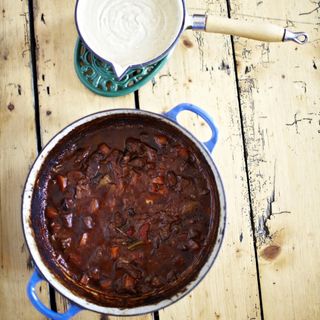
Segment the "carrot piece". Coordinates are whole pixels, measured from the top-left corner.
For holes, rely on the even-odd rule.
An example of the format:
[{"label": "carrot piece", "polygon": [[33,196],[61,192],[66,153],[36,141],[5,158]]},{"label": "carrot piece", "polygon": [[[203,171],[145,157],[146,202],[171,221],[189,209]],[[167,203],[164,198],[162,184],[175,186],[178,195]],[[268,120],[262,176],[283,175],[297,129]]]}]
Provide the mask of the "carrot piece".
[{"label": "carrot piece", "polygon": [[129,290],[133,290],[135,285],[135,279],[129,275],[127,274],[125,274],[123,278],[123,285],[125,289]]},{"label": "carrot piece", "polygon": [[85,246],[87,243],[88,237],[88,233],[83,233],[83,234],[80,241],[79,245],[81,246]]},{"label": "carrot piece", "polygon": [[152,179],[152,183],[162,185],[164,184],[164,178],[163,176],[159,176],[157,177]]},{"label": "carrot piece", "polygon": [[162,146],[166,145],[168,142],[168,140],[166,136],[162,135],[156,135],[154,138],[155,141],[157,145]]},{"label": "carrot piece", "polygon": [[183,147],[179,147],[178,150],[178,154],[181,158],[185,159],[185,160],[189,158],[189,153],[188,149]]},{"label": "carrot piece", "polygon": [[60,175],[58,175],[56,179],[58,185],[61,192],[64,192],[67,186],[67,177]]},{"label": "carrot piece", "polygon": [[99,201],[95,198],[91,200],[88,211],[89,211],[90,214],[92,214],[96,212],[99,208],[100,206]]},{"label": "carrot piece", "polygon": [[110,251],[111,257],[112,259],[116,259],[119,255],[119,247],[115,246],[116,247],[111,247]]}]

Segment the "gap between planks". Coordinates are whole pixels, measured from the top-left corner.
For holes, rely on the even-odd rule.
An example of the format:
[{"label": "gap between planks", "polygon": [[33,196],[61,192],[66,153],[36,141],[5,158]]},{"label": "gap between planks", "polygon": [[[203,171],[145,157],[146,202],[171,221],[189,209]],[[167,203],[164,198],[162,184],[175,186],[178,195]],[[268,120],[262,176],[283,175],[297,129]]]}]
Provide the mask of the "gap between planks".
[{"label": "gap between planks", "polygon": [[[36,43],[34,21],[34,5],[33,0],[28,0],[29,18],[30,45],[31,57],[32,78],[33,82],[34,107],[35,115],[35,125],[36,131],[37,149],[39,155],[43,147],[42,144],[41,135],[40,112],[39,100],[38,83],[38,78],[36,58]],[[57,308],[54,289],[48,282],[49,292],[49,296],[50,306],[53,311],[57,311]]]},{"label": "gap between planks", "polygon": [[[242,105],[237,67],[237,60],[235,52],[234,38],[232,35],[230,36],[231,40],[232,54],[234,66],[234,71],[236,83],[237,96],[238,102],[240,122],[240,126],[243,146],[244,157],[246,177],[247,187],[248,191],[249,205],[249,209],[251,226],[253,238],[253,242],[255,258],[256,273],[258,290],[259,295],[260,309],[260,314],[261,320],[264,320],[263,304],[261,286],[259,265],[258,258],[257,241],[255,231],[255,226],[253,209],[252,204],[252,197],[250,184],[249,177],[249,171],[247,155],[247,146],[246,142],[244,126]],[[232,10],[230,0],[226,0],[227,8],[228,18],[231,18],[231,12]]]}]

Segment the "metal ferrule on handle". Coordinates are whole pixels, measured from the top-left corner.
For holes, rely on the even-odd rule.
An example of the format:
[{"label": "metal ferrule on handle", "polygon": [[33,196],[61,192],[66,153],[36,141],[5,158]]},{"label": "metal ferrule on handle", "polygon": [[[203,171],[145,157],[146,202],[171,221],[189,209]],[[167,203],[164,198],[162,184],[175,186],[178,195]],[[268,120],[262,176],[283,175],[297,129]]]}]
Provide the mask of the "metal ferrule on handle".
[{"label": "metal ferrule on handle", "polygon": [[191,24],[190,28],[194,30],[202,30],[204,31],[206,29],[206,25],[207,15],[203,14],[195,14],[190,17],[191,19]]}]

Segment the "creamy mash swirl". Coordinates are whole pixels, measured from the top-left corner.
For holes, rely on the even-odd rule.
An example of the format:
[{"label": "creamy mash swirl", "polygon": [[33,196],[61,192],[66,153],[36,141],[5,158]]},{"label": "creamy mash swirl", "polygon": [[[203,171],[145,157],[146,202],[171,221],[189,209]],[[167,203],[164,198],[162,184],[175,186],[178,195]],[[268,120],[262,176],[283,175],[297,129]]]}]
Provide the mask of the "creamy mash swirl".
[{"label": "creamy mash swirl", "polygon": [[183,8],[181,0],[79,0],[77,11],[77,21],[79,30],[82,37],[91,50],[101,57],[118,65],[124,67],[131,65],[143,63],[151,60],[158,56],[163,52],[167,50],[174,41],[182,25],[183,17]]}]

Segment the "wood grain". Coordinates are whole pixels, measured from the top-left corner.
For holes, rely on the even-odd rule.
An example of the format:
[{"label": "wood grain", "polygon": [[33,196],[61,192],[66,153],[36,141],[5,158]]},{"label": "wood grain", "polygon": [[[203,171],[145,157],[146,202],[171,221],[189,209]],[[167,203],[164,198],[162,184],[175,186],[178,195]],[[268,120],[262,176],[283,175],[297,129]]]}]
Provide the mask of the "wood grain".
[{"label": "wood grain", "polygon": [[249,1],[231,0],[232,17],[245,18],[249,21],[269,21],[287,26],[294,31],[308,31],[311,43],[303,46],[290,43],[282,44],[268,44],[237,39],[235,43],[246,145],[252,203],[255,220],[255,231],[258,242],[259,263],[264,314],[266,319],[320,319],[320,270],[317,261],[320,253],[320,239],[318,231],[320,227],[319,210],[320,205],[319,188],[320,171],[318,165],[320,158],[320,93],[319,89],[320,77],[320,36],[319,3],[312,1],[291,1],[279,0],[276,4],[266,1]]},{"label": "wood grain", "polygon": [[[86,115],[106,109],[123,107],[134,108],[134,99],[132,95],[121,98],[105,98],[92,93],[81,84],[74,70],[73,59],[74,46],[77,38],[76,28],[74,22],[74,11],[75,1],[47,1],[37,1],[34,6],[35,18],[35,30],[37,42],[37,60],[41,134],[43,144],[47,143],[51,137],[68,124]],[[89,319],[100,319],[100,315],[88,311],[79,313],[74,319],[84,320]],[[57,294],[57,306],[60,313],[67,308],[67,304],[66,300]],[[151,316],[142,316],[129,319],[144,320],[151,319]],[[111,320],[116,320],[117,318],[111,317],[107,318]]]},{"label": "wood grain", "polygon": [[[44,319],[33,307],[26,296],[26,286],[33,269],[30,256],[24,240],[21,225],[20,200],[28,170],[36,155],[36,138],[34,116],[34,102],[32,86],[32,77],[30,49],[28,11],[28,1],[13,2],[9,0],[2,0],[0,7],[0,68],[1,72],[0,83],[0,143],[1,147],[0,156],[0,268],[0,319]],[[40,296],[44,302],[48,304],[48,296],[45,283],[40,285]]]},{"label": "wood grain", "polygon": [[[245,168],[237,93],[230,37],[226,36],[185,31],[174,53],[166,67],[156,76],[155,81],[141,89],[139,93],[141,108],[161,113],[182,102],[194,103],[204,109],[213,117],[220,132],[220,138],[214,151],[213,156],[220,170],[226,191],[227,199],[227,224],[226,233],[222,249],[212,269],[203,281],[191,294],[172,306],[160,312],[160,320],[193,319],[209,320],[214,319],[260,319],[259,302],[253,243],[249,212],[249,204]],[[226,1],[188,1],[187,3],[190,9],[189,13],[211,11],[219,15],[226,16]],[[202,141],[208,138],[209,132],[203,122],[198,118],[186,113],[179,118],[184,126],[195,133]]]}]

